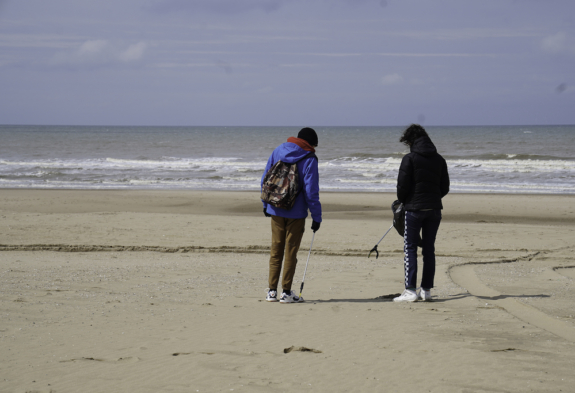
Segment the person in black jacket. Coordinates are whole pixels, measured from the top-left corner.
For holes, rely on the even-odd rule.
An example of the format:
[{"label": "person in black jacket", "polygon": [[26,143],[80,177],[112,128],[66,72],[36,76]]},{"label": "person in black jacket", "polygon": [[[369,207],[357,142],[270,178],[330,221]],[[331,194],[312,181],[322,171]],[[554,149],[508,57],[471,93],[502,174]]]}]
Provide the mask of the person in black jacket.
[{"label": "person in black jacket", "polygon": [[[449,191],[450,182],[445,159],[440,155],[424,128],[417,124],[411,124],[402,135],[399,141],[410,147],[410,152],[403,157],[399,170],[397,185],[397,199],[404,204],[405,216],[404,247],[405,289],[401,296],[394,298],[395,302],[423,300],[427,301],[431,300],[430,291],[434,284],[435,264],[435,239],[441,221],[442,199]],[[417,248],[419,244],[422,248],[423,266],[421,285],[418,293],[416,288],[417,272]]]}]

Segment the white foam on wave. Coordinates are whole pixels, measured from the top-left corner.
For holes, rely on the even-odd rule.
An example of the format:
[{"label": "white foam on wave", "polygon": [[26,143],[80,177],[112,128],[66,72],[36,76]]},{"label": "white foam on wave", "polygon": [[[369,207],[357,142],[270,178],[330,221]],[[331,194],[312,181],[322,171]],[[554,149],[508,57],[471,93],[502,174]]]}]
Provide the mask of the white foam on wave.
[{"label": "white foam on wave", "polygon": [[[236,182],[214,181],[178,180],[179,181],[151,180],[128,179],[123,181],[101,181],[86,183],[81,183],[69,181],[48,181],[40,183],[31,183],[19,181],[8,181],[9,188],[55,188],[78,189],[144,189],[148,188],[161,189],[185,189],[208,190],[256,190],[260,188],[259,182],[251,182],[243,184],[240,188]],[[5,181],[0,179],[0,184]]]},{"label": "white foam on wave", "polygon": [[115,165],[116,167],[135,168],[141,167],[174,168],[189,169],[193,167],[208,168],[220,167],[224,168],[228,167],[249,168],[255,165],[261,165],[261,163],[245,162],[237,161],[237,159],[231,158],[215,158],[193,159],[163,160],[131,160],[107,158],[106,162]]},{"label": "white foam on wave", "polygon": [[61,167],[65,168],[72,167],[78,167],[82,168],[93,167],[109,167],[111,166],[129,168],[146,167],[188,167],[192,165],[249,166],[257,164],[261,166],[262,162],[243,162],[236,158],[220,158],[176,159],[172,158],[159,160],[105,158],[103,159],[59,159],[26,161],[16,161],[0,160],[0,165],[27,167]]},{"label": "white foam on wave", "polygon": [[68,160],[70,161],[62,160],[56,160],[34,161],[12,161],[0,160],[0,169],[2,164],[3,165],[14,167],[31,168],[45,168],[80,167],[88,165],[95,165],[88,160]]},{"label": "white foam on wave", "polygon": [[358,158],[344,157],[319,163],[319,167],[328,167],[333,166],[347,168],[381,168],[383,167],[398,168],[401,162],[400,159],[390,157],[386,158]]},{"label": "white foam on wave", "polygon": [[521,193],[525,192],[550,193],[567,193],[571,194],[575,193],[575,185],[563,184],[545,184],[523,183],[497,183],[477,182],[451,181],[451,188],[453,191],[464,192],[510,192]]},{"label": "white foam on wave", "polygon": [[[66,160],[12,161],[0,160],[0,170],[3,165],[9,167],[34,168],[91,169],[133,169],[144,168],[151,169],[155,168],[162,169],[188,170],[201,169],[231,169],[240,171],[261,170],[266,166],[264,161],[240,161],[236,158],[167,159],[163,160],[148,160],[107,158],[104,159]],[[488,171],[499,172],[541,172],[564,171],[575,171],[575,161],[559,160],[530,160],[511,159],[517,155],[509,154],[509,159],[490,160],[470,159],[448,160],[449,169],[471,169],[475,168]],[[398,170],[401,160],[392,157],[379,159],[357,159],[353,160],[337,159],[326,161],[320,161],[319,165],[320,169],[359,172],[370,174]]]},{"label": "white foam on wave", "polygon": [[241,182],[258,182],[262,179],[258,177],[234,176],[235,177],[230,176],[222,176],[223,180],[231,180]]},{"label": "white foam on wave", "polygon": [[[243,160],[233,157],[215,157],[193,158],[164,157],[156,160],[107,158],[95,159],[6,160],[0,160],[0,187],[53,188],[165,188],[251,190],[259,189],[260,179],[266,164],[265,160]],[[575,194],[575,161],[561,160],[522,160],[509,153],[508,159],[487,160],[477,159],[448,160],[452,192],[552,193]],[[401,158],[387,157],[344,157],[319,161],[320,184],[321,190],[332,191],[344,190],[351,191],[394,191]],[[565,184],[559,184],[561,178]]]},{"label": "white foam on wave", "polygon": [[575,173],[575,161],[557,160],[533,160],[452,160],[448,161],[448,168],[458,170],[465,168],[502,173],[509,172],[516,172],[529,173],[536,172],[547,173],[552,172],[567,171]]},{"label": "white foam on wave", "polygon": [[368,180],[354,179],[347,179],[344,178],[340,179],[336,179],[336,182],[342,183],[353,184],[396,184],[396,179],[387,178],[377,179]]}]

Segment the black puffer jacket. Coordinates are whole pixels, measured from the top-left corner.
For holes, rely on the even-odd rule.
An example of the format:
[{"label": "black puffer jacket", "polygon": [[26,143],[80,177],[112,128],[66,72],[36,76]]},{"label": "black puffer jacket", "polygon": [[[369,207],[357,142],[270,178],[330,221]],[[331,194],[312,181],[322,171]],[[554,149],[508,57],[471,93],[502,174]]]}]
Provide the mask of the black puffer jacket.
[{"label": "black puffer jacket", "polygon": [[397,199],[404,204],[406,211],[415,211],[427,209],[443,209],[441,200],[449,191],[450,182],[446,162],[444,158],[438,153],[435,146],[429,137],[418,137],[410,149],[410,153],[404,156],[399,169],[397,188]]}]

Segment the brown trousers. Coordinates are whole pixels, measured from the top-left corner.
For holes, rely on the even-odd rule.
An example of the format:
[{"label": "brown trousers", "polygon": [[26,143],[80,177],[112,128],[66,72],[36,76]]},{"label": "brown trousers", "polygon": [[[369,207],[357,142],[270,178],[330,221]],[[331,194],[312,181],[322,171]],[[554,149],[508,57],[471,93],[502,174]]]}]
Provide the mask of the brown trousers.
[{"label": "brown trousers", "polygon": [[305,228],[305,218],[299,219],[292,219],[275,216],[271,216],[272,241],[269,264],[269,288],[277,290],[283,261],[285,252],[285,260],[282,279],[282,289],[290,292],[297,263],[297,255]]}]

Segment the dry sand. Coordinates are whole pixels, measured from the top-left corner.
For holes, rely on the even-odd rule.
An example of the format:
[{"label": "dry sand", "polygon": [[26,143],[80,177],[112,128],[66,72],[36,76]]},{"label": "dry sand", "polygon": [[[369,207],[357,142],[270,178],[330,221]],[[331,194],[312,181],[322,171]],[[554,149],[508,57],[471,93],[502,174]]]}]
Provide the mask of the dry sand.
[{"label": "dry sand", "polygon": [[[379,246],[380,258],[367,259],[367,253],[390,226],[392,194],[323,193],[324,221],[316,235],[303,293],[306,303],[288,305],[264,302],[270,237],[269,220],[263,216],[256,192],[5,190],[0,190],[0,392],[346,392],[350,391],[383,392],[575,392],[575,223],[575,198],[570,196],[522,195],[448,195],[436,246],[438,263],[434,301],[395,305],[388,297],[403,290],[402,239],[392,230]],[[298,291],[311,239],[310,222],[303,239],[295,286]]]}]

